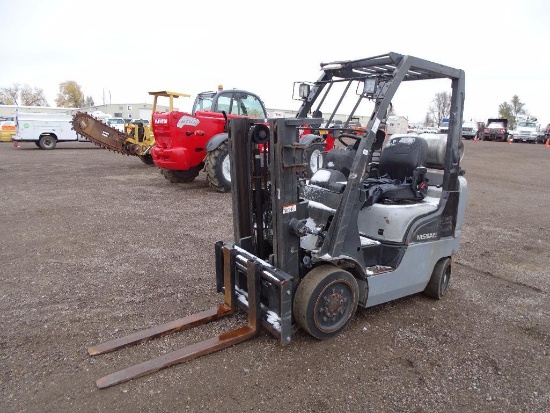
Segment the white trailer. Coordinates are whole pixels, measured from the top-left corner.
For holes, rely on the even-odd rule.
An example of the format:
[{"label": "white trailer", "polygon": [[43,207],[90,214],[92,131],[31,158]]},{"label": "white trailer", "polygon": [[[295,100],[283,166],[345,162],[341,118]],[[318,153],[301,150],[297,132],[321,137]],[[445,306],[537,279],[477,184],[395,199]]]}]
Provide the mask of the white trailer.
[{"label": "white trailer", "polygon": [[72,128],[72,115],[37,113],[24,113],[18,112],[15,117],[16,127],[16,133],[13,138],[14,141],[21,142],[34,142],[40,149],[50,150],[56,147],[57,142],[68,142],[73,141],[90,142],[85,138],[78,135]]}]

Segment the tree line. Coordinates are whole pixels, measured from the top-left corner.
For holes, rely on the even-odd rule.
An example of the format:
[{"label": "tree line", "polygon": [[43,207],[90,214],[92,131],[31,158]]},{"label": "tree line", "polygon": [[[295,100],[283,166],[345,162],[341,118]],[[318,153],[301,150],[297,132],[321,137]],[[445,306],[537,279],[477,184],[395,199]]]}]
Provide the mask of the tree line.
[{"label": "tree line", "polygon": [[[436,126],[440,124],[442,119],[450,117],[451,95],[449,92],[441,92],[435,94],[430,107],[426,115],[424,122],[424,126]],[[509,129],[515,129],[518,115],[529,115],[525,108],[525,103],[521,102],[520,98],[516,95],[514,95],[509,102],[504,102],[499,105],[498,112],[498,117],[507,119]]]},{"label": "tree line", "polygon": [[[26,85],[15,83],[8,87],[0,88],[0,105],[35,106],[50,106],[47,101],[44,94],[43,89]],[[85,96],[79,84],[75,81],[69,80],[59,84],[59,90],[55,101],[56,107],[70,107],[77,108],[94,106],[94,99],[90,96]],[[426,114],[424,121],[424,126],[437,126],[441,123],[442,119],[450,117],[451,98],[451,94],[447,91],[436,93]],[[516,125],[518,115],[526,115],[528,114],[524,107],[525,105],[516,94],[509,102],[504,102],[499,105],[498,111],[499,117],[508,119],[508,124],[510,129],[514,129]]]},{"label": "tree line", "polygon": [[[50,106],[45,97],[43,89],[36,87],[32,87],[27,84],[22,85],[17,82],[8,87],[0,88],[0,105],[35,106]],[[59,83],[59,90],[55,102],[56,107],[70,107],[77,108],[90,106],[94,106],[94,99],[90,96],[85,96],[79,84],[74,81],[70,80]]]}]

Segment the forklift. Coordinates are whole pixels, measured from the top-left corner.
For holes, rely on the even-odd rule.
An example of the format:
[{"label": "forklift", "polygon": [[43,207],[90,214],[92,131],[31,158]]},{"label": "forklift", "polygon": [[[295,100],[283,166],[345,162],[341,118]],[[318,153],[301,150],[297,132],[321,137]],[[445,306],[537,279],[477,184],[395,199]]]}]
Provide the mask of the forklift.
[{"label": "forklift", "polygon": [[[465,76],[463,71],[414,57],[391,53],[358,60],[321,63],[322,75],[316,82],[298,84],[302,105],[296,118],[270,119],[232,119],[229,128],[231,157],[232,205],[235,242],[218,241],[215,245],[216,287],[225,299],[220,306],[89,348],[89,355],[96,355],[210,322],[243,310],[248,314],[246,324],[239,328],[103,377],[96,382],[98,387],[105,388],[233,345],[253,337],[264,327],[283,344],[288,345],[297,331],[303,330],[317,339],[328,339],[342,332],[351,320],[358,306],[369,307],[421,292],[440,300],[448,290],[453,256],[459,249],[467,195],[467,183],[460,165]],[[384,125],[393,98],[401,82],[449,78],[452,90],[449,130],[446,135],[386,135]],[[345,94],[355,91],[356,105],[335,135],[340,143],[325,154],[322,166],[311,177],[307,172],[306,147],[300,140],[304,130],[314,134],[324,129],[329,122],[319,116],[333,85],[342,82]],[[366,129],[348,128],[348,124],[363,101],[371,102],[373,109]],[[333,118],[342,100],[343,94],[328,118]]]}]

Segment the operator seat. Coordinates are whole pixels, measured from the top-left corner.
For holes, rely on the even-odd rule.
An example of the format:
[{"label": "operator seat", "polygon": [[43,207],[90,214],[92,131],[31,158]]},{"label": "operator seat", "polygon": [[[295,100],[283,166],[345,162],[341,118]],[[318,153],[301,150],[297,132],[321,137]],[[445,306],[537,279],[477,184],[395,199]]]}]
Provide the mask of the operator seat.
[{"label": "operator seat", "polygon": [[428,144],[423,138],[415,136],[403,136],[390,139],[380,156],[378,168],[379,178],[368,177],[362,182],[365,193],[365,199],[363,207],[368,207],[379,201],[385,200],[389,202],[420,201],[426,196],[428,187],[426,181],[427,168],[425,167],[428,150]]},{"label": "operator seat", "polygon": [[[325,162],[327,169],[334,169],[343,173],[347,181],[359,144],[359,139],[353,145],[349,145],[344,149],[338,148],[334,148],[327,152]],[[376,136],[371,148],[372,156],[371,164],[368,165],[370,171],[371,168],[377,169],[378,165],[376,161],[379,156],[386,134],[381,128],[376,132]]]}]

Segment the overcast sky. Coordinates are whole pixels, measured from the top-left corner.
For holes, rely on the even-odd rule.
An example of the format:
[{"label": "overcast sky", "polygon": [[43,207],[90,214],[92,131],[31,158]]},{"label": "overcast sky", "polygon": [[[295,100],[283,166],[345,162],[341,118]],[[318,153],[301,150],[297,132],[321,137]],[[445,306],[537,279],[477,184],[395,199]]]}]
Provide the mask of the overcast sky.
[{"label": "overcast sky", "polygon": [[[60,82],[71,80],[77,81],[86,96],[92,96],[96,104],[107,103],[153,103],[147,91],[166,90],[195,94],[201,91],[213,90],[221,83],[226,88],[243,88],[259,94],[268,108],[297,109],[300,103],[291,99],[293,82],[318,79],[320,62],[363,58],[393,52],[411,55],[464,70],[466,74],[465,119],[485,120],[498,114],[498,105],[518,94],[528,112],[545,124],[550,122],[550,57],[549,0],[451,1],[438,0],[392,1],[343,0],[330,2],[323,0],[217,1],[148,1],[0,0],[0,88],[17,83],[42,88],[49,103],[53,106]],[[415,123],[423,120],[436,92],[450,91],[450,81],[427,81],[400,91],[393,102],[396,112]],[[189,109],[192,99],[180,103],[180,109]]]}]

